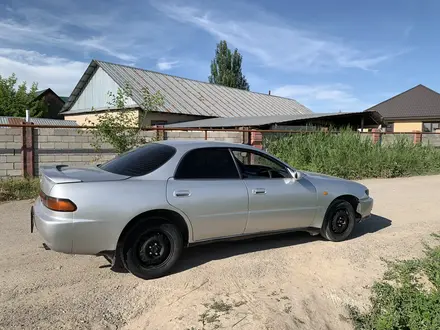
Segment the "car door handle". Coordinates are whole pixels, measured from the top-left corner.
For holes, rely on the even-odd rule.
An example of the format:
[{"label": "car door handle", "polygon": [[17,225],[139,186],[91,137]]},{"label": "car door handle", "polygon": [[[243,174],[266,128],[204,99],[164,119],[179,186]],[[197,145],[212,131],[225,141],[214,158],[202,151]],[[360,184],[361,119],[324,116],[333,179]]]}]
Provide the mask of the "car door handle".
[{"label": "car door handle", "polygon": [[178,191],[174,191],[173,195],[176,197],[187,197],[191,196],[191,194],[189,190],[176,190]]},{"label": "car door handle", "polygon": [[252,192],[254,195],[261,194],[266,194],[266,190],[263,188],[256,188],[252,190]]}]

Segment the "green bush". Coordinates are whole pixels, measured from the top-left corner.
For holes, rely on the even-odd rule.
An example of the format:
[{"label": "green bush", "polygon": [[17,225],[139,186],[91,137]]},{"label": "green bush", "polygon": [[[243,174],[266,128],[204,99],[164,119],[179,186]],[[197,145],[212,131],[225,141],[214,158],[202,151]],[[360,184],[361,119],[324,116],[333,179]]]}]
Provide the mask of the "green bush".
[{"label": "green bush", "polygon": [[[394,262],[388,262],[388,270],[385,274],[383,280],[374,284],[372,288],[371,307],[366,313],[361,313],[357,307],[349,306],[350,315],[356,330],[431,330],[440,329],[440,246],[434,247],[426,246],[425,255],[422,259],[407,260]],[[438,239],[440,235],[433,235]]]},{"label": "green bush", "polygon": [[317,172],[349,179],[376,178],[381,177],[390,178],[394,177],[440,173],[440,150],[428,145],[414,144],[409,135],[395,136],[391,141],[381,144],[372,142],[371,136],[360,134],[351,130],[346,129],[337,134],[322,132],[291,134],[266,134],[263,141],[266,150],[295,167],[307,171]]},{"label": "green bush", "polygon": [[0,180],[0,202],[18,200],[30,199],[35,198],[38,196],[40,188],[38,178],[32,179],[26,179],[19,178],[15,179],[10,179]]}]

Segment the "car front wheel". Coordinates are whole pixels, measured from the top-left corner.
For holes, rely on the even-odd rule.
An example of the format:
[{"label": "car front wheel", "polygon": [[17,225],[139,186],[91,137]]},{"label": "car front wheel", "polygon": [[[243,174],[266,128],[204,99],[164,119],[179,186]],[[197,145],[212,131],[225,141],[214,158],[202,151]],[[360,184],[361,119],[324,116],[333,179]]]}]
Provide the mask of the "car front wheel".
[{"label": "car front wheel", "polygon": [[354,228],[356,219],[354,210],[352,205],[348,202],[344,200],[336,200],[330,205],[325,218],[323,226],[321,230],[321,235],[325,238],[331,241],[337,242],[342,241],[348,238],[352,232]]},{"label": "car front wheel", "polygon": [[121,252],[122,261],[125,267],[129,272],[138,277],[144,279],[151,279],[161,277],[167,274],[180,257],[183,247],[183,241],[182,236],[178,229],[174,224],[165,222],[163,219],[145,219],[136,224],[129,232],[124,240]]}]

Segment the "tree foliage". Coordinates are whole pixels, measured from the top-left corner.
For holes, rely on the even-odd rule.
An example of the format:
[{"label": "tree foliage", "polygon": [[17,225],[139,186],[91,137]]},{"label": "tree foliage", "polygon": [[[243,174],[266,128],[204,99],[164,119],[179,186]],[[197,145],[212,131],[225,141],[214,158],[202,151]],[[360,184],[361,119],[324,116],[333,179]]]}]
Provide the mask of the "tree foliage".
[{"label": "tree foliage", "polygon": [[148,142],[141,134],[141,129],[148,113],[158,111],[160,107],[164,105],[164,98],[160,91],[153,93],[146,87],[142,90],[143,99],[140,105],[143,111],[139,111],[139,116],[137,116],[137,111],[127,106],[127,101],[132,95],[132,91],[131,86],[127,84],[124,88],[119,88],[116,95],[110,92],[108,93],[110,100],[108,103],[108,109],[104,112],[99,114],[96,121],[86,120],[86,126],[91,126],[86,131],[93,135],[94,141],[92,144],[95,149],[100,150],[103,143],[110,143],[118,154],[123,153]]},{"label": "tree foliage", "polygon": [[36,99],[37,95],[36,93],[38,85],[34,82],[28,90],[26,82],[21,83],[17,87],[17,77],[13,73],[10,77],[4,78],[0,75],[0,115],[5,116],[24,117],[27,109],[30,110],[30,115],[33,117],[44,117],[48,111],[47,106],[42,99]]},{"label": "tree foliage", "polygon": [[242,72],[242,56],[236,48],[233,53],[229,48],[226,41],[222,40],[217,46],[214,58],[211,63],[211,74],[209,77],[209,82],[212,83],[221,85],[245,90],[249,90],[249,85],[245,77]]}]

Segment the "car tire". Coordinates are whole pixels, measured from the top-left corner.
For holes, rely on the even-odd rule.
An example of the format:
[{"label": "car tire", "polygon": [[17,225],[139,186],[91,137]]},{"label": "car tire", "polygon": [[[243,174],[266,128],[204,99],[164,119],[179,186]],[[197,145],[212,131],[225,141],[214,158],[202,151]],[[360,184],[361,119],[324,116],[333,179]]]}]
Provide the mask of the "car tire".
[{"label": "car tire", "polygon": [[182,236],[178,228],[173,224],[165,221],[165,219],[151,218],[140,221],[130,229],[125,238],[120,252],[122,261],[125,267],[129,272],[138,277],[144,279],[151,279],[161,277],[168,274],[179,258],[183,249],[183,241]]},{"label": "car tire", "polygon": [[351,234],[354,228],[356,220],[355,212],[353,206],[348,202],[344,200],[335,200],[329,207],[326,213],[323,226],[321,229],[321,235],[325,238],[331,241],[336,242],[343,241],[347,239]]}]

